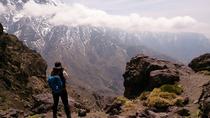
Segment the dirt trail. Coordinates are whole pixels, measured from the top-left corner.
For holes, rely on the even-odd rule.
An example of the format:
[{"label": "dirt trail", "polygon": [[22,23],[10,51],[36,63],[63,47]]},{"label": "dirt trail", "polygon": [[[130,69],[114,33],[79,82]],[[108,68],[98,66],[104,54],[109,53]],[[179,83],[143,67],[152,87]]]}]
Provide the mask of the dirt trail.
[{"label": "dirt trail", "polygon": [[189,75],[185,77],[182,79],[181,79],[180,83],[183,87],[184,91],[183,94],[184,96],[188,96],[192,99],[190,100],[198,100],[202,92],[202,86],[207,83],[210,79],[210,76],[206,76],[202,74],[189,74]]},{"label": "dirt trail", "polygon": [[201,94],[202,94],[202,86],[208,82],[209,80],[210,82],[210,76],[204,75],[205,74],[194,73],[191,73],[187,74],[181,78],[180,83],[182,86],[184,90],[183,94],[182,95],[182,96],[187,97],[191,98],[190,99],[190,103],[186,106],[190,108],[191,113],[195,113],[199,111],[198,110],[199,104],[197,103]]}]

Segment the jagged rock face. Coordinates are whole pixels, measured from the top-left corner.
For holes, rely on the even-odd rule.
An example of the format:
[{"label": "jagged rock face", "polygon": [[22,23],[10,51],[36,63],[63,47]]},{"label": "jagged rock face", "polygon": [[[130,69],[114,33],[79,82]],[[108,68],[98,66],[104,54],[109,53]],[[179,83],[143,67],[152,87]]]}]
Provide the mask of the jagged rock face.
[{"label": "jagged rock face", "polygon": [[210,95],[209,97],[210,93],[210,82],[209,82],[203,86],[203,89],[202,94],[199,100],[200,106],[200,110],[201,108],[203,118],[206,118],[210,116]]},{"label": "jagged rock face", "polygon": [[145,90],[151,90],[156,87],[160,87],[161,85],[168,84],[173,84],[178,81],[179,81],[179,73],[177,69],[178,69],[180,65],[174,64],[170,62],[161,60],[153,59],[155,58],[150,58],[147,56],[141,55],[139,55],[131,59],[131,61],[127,63],[125,73],[123,74],[124,80],[124,88],[125,86],[124,96],[128,98],[134,98],[140,95],[141,92]]},{"label": "jagged rock face", "polygon": [[189,67],[191,67],[194,71],[198,72],[199,71],[210,71],[210,53],[205,53],[207,54],[204,54],[194,59],[189,63]]},{"label": "jagged rock face", "polygon": [[[203,88],[202,93],[199,99],[200,108],[202,112],[202,118],[206,118],[210,116],[210,95],[209,97],[210,93],[210,80],[209,82],[203,85]],[[189,67],[190,67],[196,72],[205,71],[210,72],[210,55],[209,53],[205,53],[207,54],[204,54],[194,59],[189,63]]]},{"label": "jagged rock face", "polygon": [[11,107],[21,109],[25,108],[29,108],[33,105],[33,100],[32,95],[42,93],[49,90],[47,90],[46,77],[46,73],[47,65],[45,61],[41,56],[41,55],[34,51],[28,48],[20,41],[13,35],[5,34],[4,34],[0,36],[0,88],[0,103],[1,107],[0,109],[6,109]]}]

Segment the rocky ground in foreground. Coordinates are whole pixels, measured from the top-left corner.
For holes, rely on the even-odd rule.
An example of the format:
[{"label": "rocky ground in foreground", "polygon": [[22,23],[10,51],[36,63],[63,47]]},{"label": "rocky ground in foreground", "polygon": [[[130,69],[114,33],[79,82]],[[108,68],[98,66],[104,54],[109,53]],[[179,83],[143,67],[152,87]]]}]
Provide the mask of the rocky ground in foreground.
[{"label": "rocky ground in foreground", "polygon": [[114,115],[118,118],[122,117],[135,118],[179,118],[186,117],[197,118],[199,117],[206,118],[210,117],[209,113],[210,109],[209,103],[210,79],[209,73],[210,61],[210,54],[206,54],[194,59],[189,65],[189,67],[182,65],[173,63],[168,61],[160,60],[143,55],[139,55],[133,58],[127,63],[126,70],[124,74],[124,84],[125,88],[124,97],[120,97],[116,98],[114,102],[110,106],[106,112],[111,115]]}]

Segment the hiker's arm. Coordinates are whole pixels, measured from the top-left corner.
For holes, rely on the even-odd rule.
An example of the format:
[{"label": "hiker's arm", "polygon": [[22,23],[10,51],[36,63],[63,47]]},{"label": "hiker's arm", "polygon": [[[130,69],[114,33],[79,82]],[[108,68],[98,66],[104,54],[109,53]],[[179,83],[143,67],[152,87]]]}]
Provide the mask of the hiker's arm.
[{"label": "hiker's arm", "polygon": [[65,79],[68,80],[66,79],[71,79],[69,73],[67,73],[64,69],[63,74]]}]

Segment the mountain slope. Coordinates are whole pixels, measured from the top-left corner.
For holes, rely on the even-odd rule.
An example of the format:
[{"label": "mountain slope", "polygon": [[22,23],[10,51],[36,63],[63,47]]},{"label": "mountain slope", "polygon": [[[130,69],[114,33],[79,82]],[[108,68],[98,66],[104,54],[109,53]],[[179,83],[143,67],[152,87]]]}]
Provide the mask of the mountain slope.
[{"label": "mountain slope", "polygon": [[48,91],[47,87],[46,78],[46,74],[47,64],[40,54],[39,54],[35,51],[28,48],[13,35],[3,34],[1,35],[0,36],[0,55],[1,53],[0,60],[0,85],[1,83],[0,90],[0,110],[4,109],[13,108],[22,109],[26,108],[30,109],[33,105],[34,102],[33,95],[39,94]]},{"label": "mountain slope", "polygon": [[[122,85],[123,81],[122,76],[124,70],[124,66],[129,59],[137,54],[142,53],[155,57],[175,61],[171,57],[186,62],[191,58],[204,51],[209,51],[209,47],[205,46],[209,44],[206,38],[203,35],[191,33],[195,38],[192,42],[196,42],[194,47],[188,46],[186,51],[186,44],[192,44],[190,40],[182,40],[183,38],[192,39],[191,35],[184,36],[186,33],[181,34],[177,33],[156,33],[152,32],[132,33],[117,29],[113,29],[105,27],[81,26],[63,26],[65,25],[54,26],[47,21],[52,17],[35,17],[23,16],[18,12],[27,1],[21,0],[17,1],[13,0],[0,1],[10,10],[7,14],[0,15],[0,21],[4,24],[7,31],[16,35],[29,47],[40,52],[43,57],[47,60],[50,69],[55,61],[61,61],[69,74],[70,78],[76,78],[69,80],[69,84],[74,84],[86,87],[86,88],[101,91],[115,91],[121,94],[123,89]],[[47,4],[57,5],[60,1],[52,0],[48,0],[42,1],[38,0],[34,0],[38,5]],[[201,49],[194,54],[194,48]],[[15,6],[15,10],[10,6]],[[180,37],[179,40],[174,40]],[[178,46],[182,43],[181,47]]]}]

